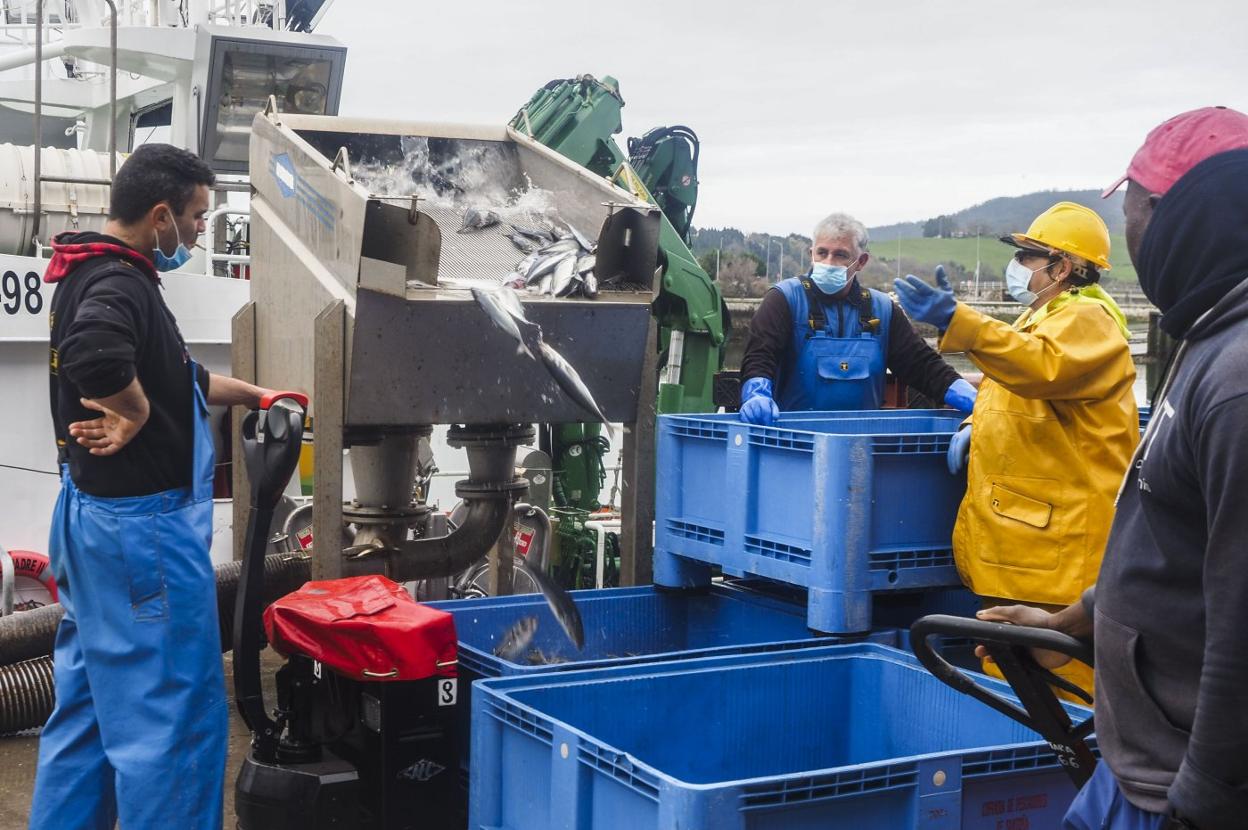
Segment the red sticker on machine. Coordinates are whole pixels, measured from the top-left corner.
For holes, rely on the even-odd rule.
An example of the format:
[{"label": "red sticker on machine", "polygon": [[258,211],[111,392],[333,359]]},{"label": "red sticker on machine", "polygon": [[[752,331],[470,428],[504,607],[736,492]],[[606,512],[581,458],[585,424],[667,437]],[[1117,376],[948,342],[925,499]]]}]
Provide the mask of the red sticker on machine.
[{"label": "red sticker on machine", "polygon": [[517,522],[513,524],[513,545],[515,553],[521,556],[527,557],[531,548],[535,534],[535,530]]}]

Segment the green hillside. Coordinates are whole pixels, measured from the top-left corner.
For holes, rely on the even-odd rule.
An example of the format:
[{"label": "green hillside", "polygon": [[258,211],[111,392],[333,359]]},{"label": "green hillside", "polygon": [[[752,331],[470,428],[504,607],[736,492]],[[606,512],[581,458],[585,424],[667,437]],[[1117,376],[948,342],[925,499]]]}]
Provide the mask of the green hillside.
[{"label": "green hillside", "polygon": [[[875,241],[871,245],[872,256],[879,263],[896,265],[899,246],[903,269],[919,266],[933,268],[940,263],[957,266],[968,275],[973,275],[976,261],[977,243],[976,238],[921,238]],[[980,238],[979,243],[979,257],[981,264],[981,279],[1003,279],[1003,270],[1014,249],[993,238]],[[1111,238],[1111,270],[1103,276],[1108,280],[1136,282],[1137,276],[1128,256],[1124,236],[1115,233]]]}]

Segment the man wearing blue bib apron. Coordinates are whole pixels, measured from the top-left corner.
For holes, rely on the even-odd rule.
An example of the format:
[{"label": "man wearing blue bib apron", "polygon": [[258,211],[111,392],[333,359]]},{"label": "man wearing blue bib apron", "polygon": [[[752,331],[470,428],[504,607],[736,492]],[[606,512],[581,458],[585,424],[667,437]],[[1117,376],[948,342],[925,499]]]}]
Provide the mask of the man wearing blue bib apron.
[{"label": "man wearing blue bib apron", "polygon": [[813,235],[811,270],[803,277],[782,280],[769,290],[752,319],[742,369],[740,419],[756,425],[773,425],[781,411],[875,410],[883,405],[886,369],[933,400],[970,413],[977,390],[920,338],[908,321],[885,293],[859,286],[856,276],[869,260],[867,231],[861,223],[846,214],[832,214],[819,223]]},{"label": "man wearing blue bib apron", "polygon": [[51,407],[62,472],[62,488],[54,511],[49,549],[64,611],[54,650],[56,705],[41,737],[30,823],[31,828],[112,828],[118,819],[125,830],[221,828],[228,716],[221,659],[214,576],[210,560],[214,450],[207,405],[257,405],[266,390],[206,371],[192,361],[161,292],[159,273],[184,265],[204,223],[214,173],[195,155],[165,144],[140,146],[117,173],[110,191],[110,216],[103,233],[59,234],[44,280],[57,285],[51,306]]}]

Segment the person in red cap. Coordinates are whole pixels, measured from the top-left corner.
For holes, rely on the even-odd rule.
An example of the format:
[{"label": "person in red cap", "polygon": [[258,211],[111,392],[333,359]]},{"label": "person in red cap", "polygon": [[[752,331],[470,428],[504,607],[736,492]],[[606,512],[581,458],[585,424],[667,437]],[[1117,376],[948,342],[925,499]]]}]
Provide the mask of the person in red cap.
[{"label": "person in red cap", "polygon": [[[1054,614],[1018,605],[980,611],[979,618],[1049,628],[1094,641],[1096,668],[1095,729],[1103,761],[1073,803],[1063,825],[1070,830],[1181,828],[1227,830],[1248,826],[1248,513],[1248,443],[1242,439],[1248,420],[1248,115],[1218,106],[1184,113],[1155,128],[1107,196],[1127,181],[1124,205],[1127,244],[1144,292],[1162,313],[1160,327],[1180,342],[1155,401],[1151,420],[1123,482],[1098,581],[1079,602]],[[1067,659],[1043,651],[1036,655],[1048,667],[1060,665]]]}]

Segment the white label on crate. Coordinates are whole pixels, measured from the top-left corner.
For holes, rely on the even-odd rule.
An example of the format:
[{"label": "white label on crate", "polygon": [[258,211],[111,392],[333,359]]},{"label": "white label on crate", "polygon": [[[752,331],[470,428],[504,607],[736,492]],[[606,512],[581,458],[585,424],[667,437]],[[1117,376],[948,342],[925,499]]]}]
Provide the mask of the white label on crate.
[{"label": "white label on crate", "polygon": [[314,659],[313,664],[313,674],[316,679],[319,680],[322,678],[322,665],[320,661]]},{"label": "white label on crate", "polygon": [[438,706],[452,706],[456,704],[457,698],[457,679],[451,678],[449,679],[443,679],[438,682]]}]

